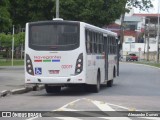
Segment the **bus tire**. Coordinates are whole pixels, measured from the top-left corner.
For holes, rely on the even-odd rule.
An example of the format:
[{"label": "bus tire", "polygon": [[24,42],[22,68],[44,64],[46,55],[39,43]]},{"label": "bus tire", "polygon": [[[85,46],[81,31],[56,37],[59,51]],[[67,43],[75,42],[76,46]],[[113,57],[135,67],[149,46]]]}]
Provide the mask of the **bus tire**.
[{"label": "bus tire", "polygon": [[49,93],[57,93],[61,91],[61,86],[51,86],[45,85],[46,92]]},{"label": "bus tire", "polygon": [[110,79],[107,83],[107,87],[112,87],[113,83],[113,78],[111,81]]},{"label": "bus tire", "polygon": [[97,84],[95,85],[90,86],[93,87],[91,88],[92,92],[97,93],[99,92],[100,88],[100,72],[98,70],[97,77]]}]

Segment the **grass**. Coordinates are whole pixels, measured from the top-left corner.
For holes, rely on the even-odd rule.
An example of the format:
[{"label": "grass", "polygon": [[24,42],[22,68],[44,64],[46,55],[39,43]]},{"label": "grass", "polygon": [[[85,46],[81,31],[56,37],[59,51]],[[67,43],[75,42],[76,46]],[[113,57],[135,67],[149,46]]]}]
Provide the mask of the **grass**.
[{"label": "grass", "polygon": [[[160,68],[160,63],[157,63],[153,61],[149,61],[141,60],[143,61],[139,61],[133,62],[139,64],[143,64],[152,66]],[[11,60],[1,59],[0,60],[0,66],[11,66],[12,65],[12,61]],[[16,66],[23,66],[24,64],[24,60],[18,60],[20,59],[16,60],[18,59],[14,59],[13,65]]]},{"label": "grass", "polygon": [[[1,59],[0,60],[0,66],[11,66],[12,65],[12,61],[11,60]],[[13,66],[20,66],[24,65],[24,60],[20,60],[14,59],[13,62]]]},{"label": "grass", "polygon": [[160,63],[156,63],[155,61],[139,61],[135,62],[135,63],[148,65],[160,68]]}]

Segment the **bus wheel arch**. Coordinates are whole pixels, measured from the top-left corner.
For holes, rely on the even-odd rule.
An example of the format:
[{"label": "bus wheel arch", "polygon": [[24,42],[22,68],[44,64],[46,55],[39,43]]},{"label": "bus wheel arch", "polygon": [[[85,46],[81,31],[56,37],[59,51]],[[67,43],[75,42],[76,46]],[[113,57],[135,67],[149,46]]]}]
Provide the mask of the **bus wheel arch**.
[{"label": "bus wheel arch", "polygon": [[107,86],[110,87],[114,86],[113,85],[113,80],[116,76],[116,67],[114,65],[113,72],[113,78],[107,82]]},{"label": "bus wheel arch", "polygon": [[91,91],[95,93],[98,93],[100,89],[101,77],[100,68],[98,68],[97,73],[96,84],[91,86]]},{"label": "bus wheel arch", "polygon": [[97,77],[96,81],[97,83],[94,87],[94,89],[93,87],[94,92],[98,93],[100,89],[101,79],[101,75],[100,68],[98,68],[97,73]]},{"label": "bus wheel arch", "polygon": [[97,75],[97,80],[99,83],[99,88],[100,90],[101,80],[101,75],[100,68],[98,68]]}]

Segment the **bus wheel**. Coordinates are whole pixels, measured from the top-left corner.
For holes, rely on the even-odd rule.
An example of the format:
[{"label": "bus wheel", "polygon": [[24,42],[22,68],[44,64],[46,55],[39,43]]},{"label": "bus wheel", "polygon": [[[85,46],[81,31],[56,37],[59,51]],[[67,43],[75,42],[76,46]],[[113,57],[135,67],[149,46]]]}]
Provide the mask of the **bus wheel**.
[{"label": "bus wheel", "polygon": [[107,82],[107,87],[112,87],[113,83],[113,79]]},{"label": "bus wheel", "polygon": [[100,88],[100,72],[98,72],[97,77],[97,84],[96,85],[92,85],[92,89],[91,87],[92,92],[97,93],[99,92]]},{"label": "bus wheel", "polygon": [[61,88],[61,86],[51,86],[45,85],[46,92],[49,93],[55,93],[60,92]]}]

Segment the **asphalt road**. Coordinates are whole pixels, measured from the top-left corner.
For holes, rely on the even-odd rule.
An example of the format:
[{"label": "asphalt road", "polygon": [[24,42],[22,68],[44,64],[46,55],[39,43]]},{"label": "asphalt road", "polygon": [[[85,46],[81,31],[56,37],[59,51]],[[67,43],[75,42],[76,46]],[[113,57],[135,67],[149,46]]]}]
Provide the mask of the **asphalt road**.
[{"label": "asphalt road", "polygon": [[0,69],[0,92],[4,90],[11,90],[19,88],[23,88],[25,86],[24,83],[25,85],[24,80],[24,67],[22,66],[17,66],[9,67],[1,66]]},{"label": "asphalt road", "polygon": [[[49,111],[53,110],[64,111],[74,110],[89,111],[132,111],[136,110],[149,111],[160,111],[160,69],[145,66],[126,63],[120,63],[120,77],[115,79],[113,87],[108,87],[102,86],[100,93],[89,93],[85,92],[83,87],[77,88],[64,88],[60,93],[52,94],[46,94],[45,90],[39,91],[35,91],[19,95],[11,95],[0,99],[0,111]],[[124,118],[122,120],[140,120],[143,118]],[[142,119],[151,119],[156,120],[160,119],[160,118],[144,118]],[[106,118],[107,120],[112,119],[110,118]],[[94,118],[91,119],[94,120]],[[52,118],[47,118],[50,119]],[[61,118],[56,118],[59,119]],[[87,118],[82,118],[85,119]]]}]

